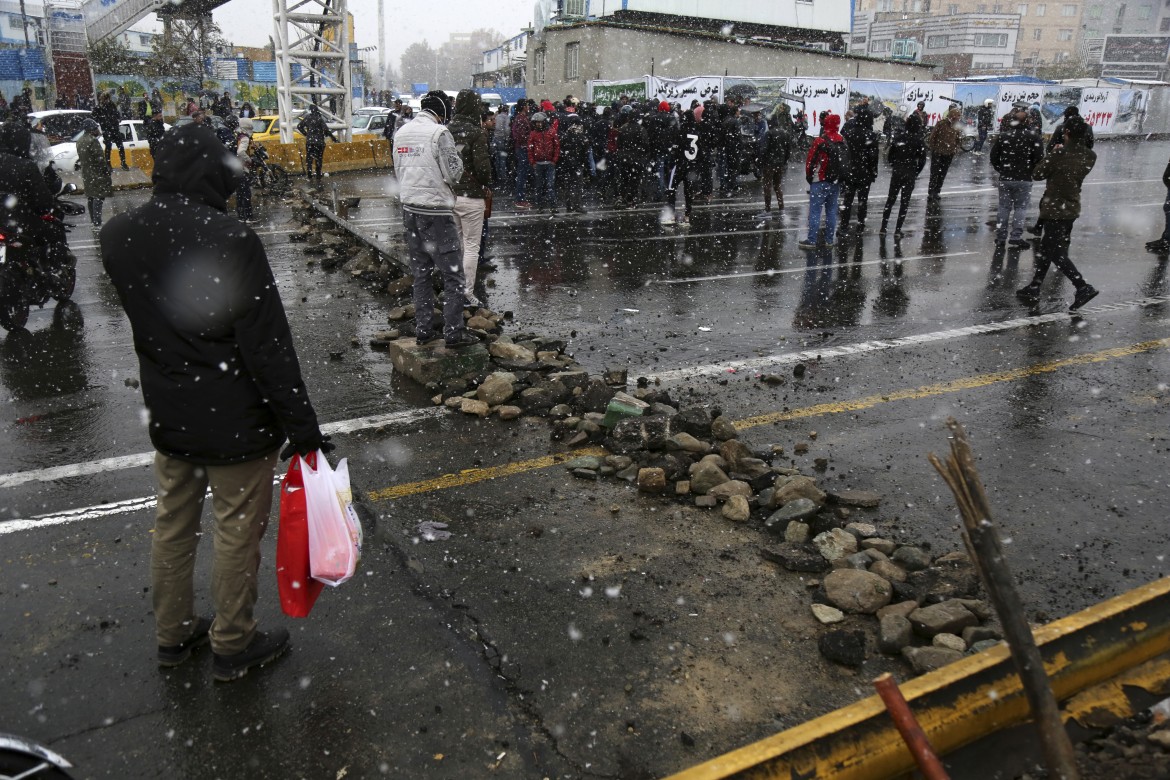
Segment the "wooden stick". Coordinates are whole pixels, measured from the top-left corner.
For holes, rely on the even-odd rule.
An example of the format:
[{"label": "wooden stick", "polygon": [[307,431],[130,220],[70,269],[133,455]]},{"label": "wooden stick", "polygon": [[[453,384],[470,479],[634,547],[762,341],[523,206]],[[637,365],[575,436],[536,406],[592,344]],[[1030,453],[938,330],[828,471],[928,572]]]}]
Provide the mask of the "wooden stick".
[{"label": "wooden stick", "polygon": [[947,773],[906,701],[893,677],[889,673],[885,673],[874,680],[873,684],[920,770],[927,780],[949,780]]},{"label": "wooden stick", "polygon": [[998,535],[991,518],[990,507],[964,429],[955,419],[949,418],[946,423],[952,434],[950,455],[945,462],[931,452],[928,459],[953,491],[964,525],[963,536],[1003,627],[1006,639],[1038,730],[1048,768],[1057,780],[1080,780],[1073,747],[1060,717],[1060,711],[1051,688],[1041,655],[1036,645]]}]

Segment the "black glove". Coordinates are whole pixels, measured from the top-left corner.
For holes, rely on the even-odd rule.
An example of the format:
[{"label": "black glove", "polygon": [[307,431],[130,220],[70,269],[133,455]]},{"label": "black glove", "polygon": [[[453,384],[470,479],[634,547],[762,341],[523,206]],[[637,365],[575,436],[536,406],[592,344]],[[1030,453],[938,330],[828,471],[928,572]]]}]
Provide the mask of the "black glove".
[{"label": "black glove", "polygon": [[280,453],[280,460],[287,460],[295,454],[299,454],[303,457],[315,452],[319,449],[324,453],[327,454],[335,450],[337,446],[330,442],[331,437],[318,434],[315,438],[302,442],[290,442]]}]

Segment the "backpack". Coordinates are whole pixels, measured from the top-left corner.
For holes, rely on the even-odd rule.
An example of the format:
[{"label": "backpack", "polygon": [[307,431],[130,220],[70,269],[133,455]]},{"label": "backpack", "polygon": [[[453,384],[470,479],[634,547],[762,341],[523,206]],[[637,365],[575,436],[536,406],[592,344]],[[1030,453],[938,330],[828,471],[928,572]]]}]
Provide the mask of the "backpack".
[{"label": "backpack", "polygon": [[847,177],[850,167],[850,155],[848,147],[843,141],[837,142],[821,139],[825,141],[822,146],[827,158],[827,163],[823,181],[834,183],[841,182]]}]

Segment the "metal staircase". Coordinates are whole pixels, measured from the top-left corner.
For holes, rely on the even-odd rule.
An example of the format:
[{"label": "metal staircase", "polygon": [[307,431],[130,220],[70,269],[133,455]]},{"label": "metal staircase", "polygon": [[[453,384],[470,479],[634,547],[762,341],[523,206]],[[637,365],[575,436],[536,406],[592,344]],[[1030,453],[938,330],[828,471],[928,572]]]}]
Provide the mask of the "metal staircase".
[{"label": "metal staircase", "polygon": [[84,0],[81,7],[84,18],[89,42],[95,43],[106,38],[120,34],[151,13],[157,12],[159,8],[169,5],[166,0],[95,0]]}]

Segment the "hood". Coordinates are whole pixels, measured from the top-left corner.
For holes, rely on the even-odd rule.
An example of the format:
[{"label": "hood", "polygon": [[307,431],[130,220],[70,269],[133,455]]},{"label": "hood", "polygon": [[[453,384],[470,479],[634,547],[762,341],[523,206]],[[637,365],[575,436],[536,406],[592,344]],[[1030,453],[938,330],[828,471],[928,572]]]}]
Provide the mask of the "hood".
[{"label": "hood", "polygon": [[480,119],[480,96],[473,89],[463,89],[458,94],[456,98],[454,111],[456,116],[461,116],[478,122]]},{"label": "hood", "polygon": [[242,165],[229,151],[209,127],[190,124],[170,131],[156,144],[154,156],[154,169],[152,178],[155,194],[181,194],[195,201],[225,211],[227,200],[236,189],[243,172]]},{"label": "hood", "polygon": [[553,113],[555,109],[553,105],[548,99],[542,101],[540,105],[542,110],[546,113]]},{"label": "hood", "polygon": [[841,119],[839,115],[829,113],[831,114],[826,115],[823,121],[823,126],[826,132],[836,134],[840,130]]}]

